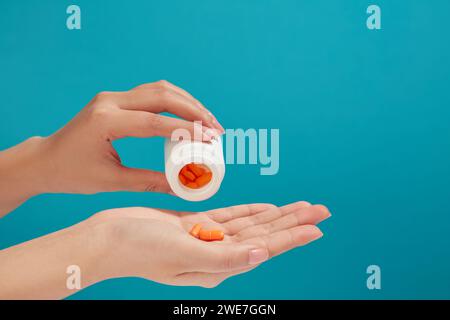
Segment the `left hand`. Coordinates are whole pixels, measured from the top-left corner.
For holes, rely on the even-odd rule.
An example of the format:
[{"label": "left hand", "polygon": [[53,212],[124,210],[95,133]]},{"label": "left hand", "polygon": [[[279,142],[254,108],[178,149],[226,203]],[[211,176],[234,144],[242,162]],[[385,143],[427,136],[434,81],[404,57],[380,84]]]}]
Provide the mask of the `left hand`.
[{"label": "left hand", "polygon": [[[175,212],[149,208],[122,208],[103,211],[75,225],[51,234],[0,251],[0,299],[48,299],[63,298],[76,292],[67,286],[67,267],[76,265],[79,269],[82,289],[103,280],[120,277],[140,277],[161,283],[179,286],[199,286],[209,288],[216,286],[229,277],[249,271],[266,261],[284,252],[309,243],[321,237],[322,233],[316,225],[331,215],[325,206],[314,205],[304,202],[298,202],[279,207],[269,204],[256,204],[242,205],[197,213]],[[226,234],[223,241],[205,242],[191,236],[189,232],[195,223],[202,223],[205,229],[220,229]],[[35,272],[30,273],[30,265]]]},{"label": "left hand", "polygon": [[[103,256],[108,260],[101,273],[110,277],[136,276],[171,285],[213,287],[232,276],[249,271],[265,261],[293,248],[304,245],[321,237],[322,233],[316,225],[330,216],[328,209],[321,205],[311,205],[306,202],[297,202],[280,207],[270,204],[253,204],[236,206],[197,213],[177,212],[146,208],[126,208],[107,210],[95,215],[91,219],[104,222],[111,235],[106,242],[110,248]],[[188,233],[195,223],[201,223],[205,229],[221,229],[225,234],[224,241],[206,242],[193,237]]]}]

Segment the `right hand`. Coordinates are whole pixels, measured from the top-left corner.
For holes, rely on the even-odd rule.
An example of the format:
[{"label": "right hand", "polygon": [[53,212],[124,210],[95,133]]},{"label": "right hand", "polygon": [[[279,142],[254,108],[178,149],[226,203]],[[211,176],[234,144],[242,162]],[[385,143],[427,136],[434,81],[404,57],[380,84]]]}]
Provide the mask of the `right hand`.
[{"label": "right hand", "polygon": [[[109,249],[103,260],[104,273],[108,278],[128,276],[136,276],[171,285],[212,287],[216,286],[229,277],[251,270],[263,262],[293,248],[304,245],[321,237],[322,233],[316,225],[331,215],[325,206],[311,205],[306,202],[298,202],[280,207],[269,204],[259,204],[241,205],[198,213],[172,212],[155,209],[138,207],[107,210],[95,215],[91,219],[102,222],[108,226],[109,234],[107,241]],[[216,242],[205,242],[191,236],[189,232],[195,223],[201,223],[205,229],[221,229],[225,234],[225,240]]]}]

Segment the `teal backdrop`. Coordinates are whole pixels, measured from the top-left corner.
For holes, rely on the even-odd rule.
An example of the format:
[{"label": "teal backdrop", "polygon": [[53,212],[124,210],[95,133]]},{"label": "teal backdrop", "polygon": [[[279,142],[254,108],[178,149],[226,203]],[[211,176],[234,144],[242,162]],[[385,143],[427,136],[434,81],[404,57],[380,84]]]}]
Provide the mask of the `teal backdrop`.
[{"label": "teal backdrop", "polygon": [[[0,149],[6,149],[33,135],[49,135],[69,121],[98,92],[104,90],[126,90],[142,83],[166,79],[188,90],[212,110],[227,128],[280,128],[280,172],[273,176],[261,176],[256,165],[229,165],[221,190],[212,199],[199,203],[190,203],[167,195],[126,192],[85,196],[56,194],[37,196],[0,220],[0,249],[73,225],[102,209],[130,206],[145,206],[189,210],[200,210],[250,202],[270,202],[280,205],[302,199],[327,205],[334,215],[321,226],[325,234],[321,240],[278,257],[249,273],[227,280],[217,288],[173,287],[133,278],[107,280],[70,297],[74,299],[228,299],[313,299],[450,298],[450,59],[449,22],[450,2],[446,0],[373,0],[267,0],[87,1],[24,1],[2,0],[0,6]],[[116,146],[126,165],[163,169],[163,140],[157,138],[120,140]],[[366,28],[366,9],[373,2],[382,9],[382,30],[371,31]],[[66,29],[66,9],[72,3],[81,7],[82,30]],[[382,290],[368,290],[366,268],[373,263],[381,267]]]}]

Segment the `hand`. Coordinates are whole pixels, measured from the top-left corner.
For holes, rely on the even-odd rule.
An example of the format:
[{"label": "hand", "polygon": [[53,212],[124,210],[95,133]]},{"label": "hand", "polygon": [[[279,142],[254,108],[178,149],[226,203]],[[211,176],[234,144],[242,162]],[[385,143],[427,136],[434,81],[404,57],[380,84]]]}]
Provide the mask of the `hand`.
[{"label": "hand", "polygon": [[[212,287],[216,286],[229,277],[251,270],[263,262],[288,250],[304,245],[321,237],[322,233],[316,225],[331,215],[325,206],[311,205],[306,202],[298,202],[281,207],[268,204],[254,204],[237,206],[198,213],[172,212],[147,208],[128,208],[108,210],[93,217],[99,221],[107,221],[111,236],[108,241],[110,248],[104,268],[108,278],[128,276],[136,276],[171,285]],[[195,238],[188,233],[195,223],[201,223],[205,229],[218,229],[225,232],[224,241],[206,242]]]},{"label": "hand", "polygon": [[[42,193],[79,193],[88,194],[100,192],[121,190],[140,191],[172,192],[163,173],[144,169],[128,168],[122,165],[120,158],[112,145],[113,140],[129,136],[136,137],[165,136],[170,137],[173,130],[180,128],[188,130],[192,137],[198,136],[203,140],[210,140],[213,135],[223,132],[223,128],[212,114],[198,101],[187,92],[166,81],[160,81],[155,83],[145,84],[126,92],[101,92],[73,119],[64,127],[51,136],[45,138],[35,137],[19,145],[0,153],[0,216],[18,206],[29,197]],[[202,121],[202,133],[194,135],[194,121]],[[160,115],[161,112],[169,112],[184,119],[181,119]]]},{"label": "hand", "polygon": [[[47,139],[47,158],[51,165],[51,181],[49,186],[50,190],[58,192],[83,193],[91,193],[120,190],[170,192],[170,188],[163,173],[159,172],[124,167],[117,153],[111,144],[113,140],[129,136],[136,137],[144,137],[157,136],[170,137],[174,129],[183,128],[194,134],[194,121],[201,121],[207,126],[222,131],[223,129],[212,114],[198,101],[185,91],[165,81],[155,83],[145,84],[126,92],[104,92],[99,94],[66,126]],[[159,115],[162,111],[177,115],[185,120]],[[202,139],[207,140],[211,138],[205,134]]]},{"label": "hand", "polygon": [[[106,279],[129,276],[140,277],[171,285],[212,287],[216,286],[229,277],[248,271],[271,258],[295,247],[304,245],[321,237],[322,233],[315,225],[329,217],[331,213],[322,205],[311,205],[306,202],[298,202],[281,207],[268,204],[257,204],[243,205],[198,213],[175,212],[146,208],[126,208],[103,211],[78,224],[51,234],[0,251],[0,299],[52,299],[65,297],[76,292],[65,285],[68,278],[67,267],[75,265],[79,267],[82,288]],[[202,223],[205,229],[219,229],[224,231],[226,237],[220,242],[205,242],[191,236],[189,232],[195,223]]]}]

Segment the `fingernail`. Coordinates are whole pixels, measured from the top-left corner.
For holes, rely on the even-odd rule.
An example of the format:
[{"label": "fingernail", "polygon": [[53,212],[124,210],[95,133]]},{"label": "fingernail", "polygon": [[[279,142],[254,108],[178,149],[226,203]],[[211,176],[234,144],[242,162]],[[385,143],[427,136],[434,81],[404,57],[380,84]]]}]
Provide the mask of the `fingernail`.
[{"label": "fingernail", "polygon": [[210,118],[211,116],[213,126],[217,129],[222,133],[226,132],[225,131],[225,130],[222,125],[218,122],[217,118],[210,112],[209,111]]},{"label": "fingernail", "polygon": [[216,118],[214,118],[214,123],[216,126],[216,127],[220,132],[221,133],[223,134],[225,131],[224,127],[218,122]]},{"label": "fingernail", "polygon": [[314,241],[323,237],[323,233],[320,231],[317,232],[317,233],[311,241]]},{"label": "fingernail", "polygon": [[269,258],[269,255],[267,249],[253,249],[249,251],[249,264],[252,265],[261,263],[265,261]]}]

